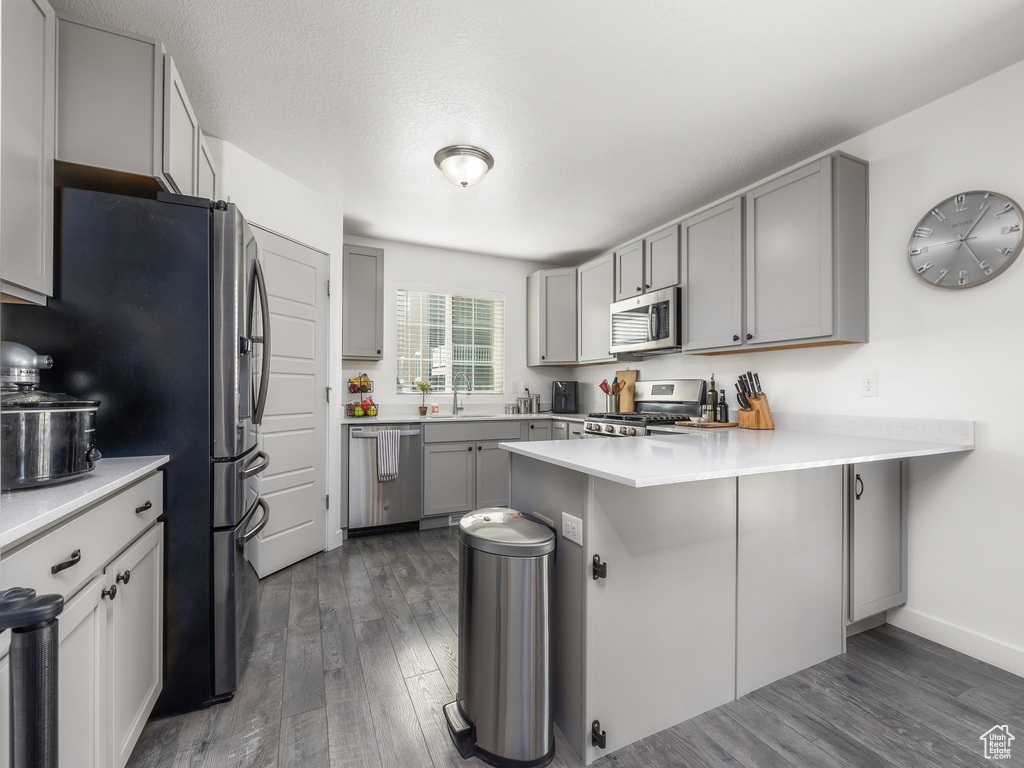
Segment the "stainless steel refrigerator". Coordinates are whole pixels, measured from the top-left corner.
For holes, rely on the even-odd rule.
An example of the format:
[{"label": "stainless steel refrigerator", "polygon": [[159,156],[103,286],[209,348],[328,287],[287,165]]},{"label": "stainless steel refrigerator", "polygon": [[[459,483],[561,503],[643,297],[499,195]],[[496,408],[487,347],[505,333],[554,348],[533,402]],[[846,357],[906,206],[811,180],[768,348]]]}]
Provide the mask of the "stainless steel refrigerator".
[{"label": "stainless steel refrigerator", "polygon": [[97,446],[105,456],[171,455],[165,470],[165,687],[154,712],[164,714],[191,710],[232,696],[248,659],[257,619],[259,579],[245,557],[246,543],[266,527],[272,511],[260,494],[259,477],[271,460],[261,449],[259,427],[268,396],[270,349],[269,307],[255,236],[234,204],[160,193],[154,200],[65,188],[58,192],[55,295],[47,307],[3,305],[3,336],[47,351],[62,363],[47,373],[46,386],[101,401],[96,423]]}]

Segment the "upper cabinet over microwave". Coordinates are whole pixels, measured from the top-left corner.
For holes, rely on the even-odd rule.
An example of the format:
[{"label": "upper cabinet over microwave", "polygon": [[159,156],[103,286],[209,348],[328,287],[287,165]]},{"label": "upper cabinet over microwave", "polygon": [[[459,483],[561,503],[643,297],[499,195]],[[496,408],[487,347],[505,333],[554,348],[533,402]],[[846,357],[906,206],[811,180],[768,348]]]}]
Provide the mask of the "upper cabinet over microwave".
[{"label": "upper cabinet over microwave", "polygon": [[154,179],[163,189],[182,194],[214,197],[218,172],[175,64],[160,41],[59,15],[57,31],[57,108],[56,159],[62,164],[57,171],[78,180],[94,177],[96,168]]},{"label": "upper cabinet over microwave", "polygon": [[624,246],[615,251],[615,293],[616,301],[678,285],[680,281],[679,252],[679,223],[668,226],[643,239]]}]

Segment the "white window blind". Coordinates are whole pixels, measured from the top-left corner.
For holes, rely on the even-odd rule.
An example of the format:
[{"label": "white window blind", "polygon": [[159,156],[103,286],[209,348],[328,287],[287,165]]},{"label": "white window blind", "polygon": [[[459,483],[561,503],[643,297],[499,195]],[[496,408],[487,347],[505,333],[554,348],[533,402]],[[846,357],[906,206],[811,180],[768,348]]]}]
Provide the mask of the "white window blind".
[{"label": "white window blind", "polygon": [[472,297],[399,289],[397,293],[397,393],[416,393],[415,382],[420,379],[431,381],[434,392],[452,392],[452,378],[461,371],[467,374],[475,393],[503,393],[504,377],[504,300]]}]

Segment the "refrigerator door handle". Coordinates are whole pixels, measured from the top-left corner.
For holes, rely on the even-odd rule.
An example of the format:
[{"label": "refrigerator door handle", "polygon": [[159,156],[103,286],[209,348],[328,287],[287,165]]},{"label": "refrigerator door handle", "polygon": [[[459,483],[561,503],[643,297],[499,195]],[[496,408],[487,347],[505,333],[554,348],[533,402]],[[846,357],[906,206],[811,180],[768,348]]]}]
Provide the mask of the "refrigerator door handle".
[{"label": "refrigerator door handle", "polygon": [[245,480],[262,473],[270,466],[270,457],[263,451],[261,450],[257,452],[257,456],[262,457],[263,461],[260,463],[246,469],[241,472],[241,478]]},{"label": "refrigerator door handle", "polygon": [[[263,336],[253,336],[249,328],[249,338],[252,343],[259,343],[263,346],[261,375],[258,396],[252,419],[253,424],[261,425],[266,405],[269,382],[269,374],[271,350],[271,330],[269,304],[262,266],[258,260],[254,260],[250,281],[249,298],[253,302],[254,290],[258,290],[259,296],[263,330]],[[251,325],[252,311],[250,303],[249,320]]]},{"label": "refrigerator door handle", "polygon": [[238,542],[239,546],[243,546],[261,532],[265,528],[269,521],[271,512],[269,503],[261,497],[257,500],[256,505],[262,507],[264,513],[258,524],[254,528],[243,534],[239,537]]}]

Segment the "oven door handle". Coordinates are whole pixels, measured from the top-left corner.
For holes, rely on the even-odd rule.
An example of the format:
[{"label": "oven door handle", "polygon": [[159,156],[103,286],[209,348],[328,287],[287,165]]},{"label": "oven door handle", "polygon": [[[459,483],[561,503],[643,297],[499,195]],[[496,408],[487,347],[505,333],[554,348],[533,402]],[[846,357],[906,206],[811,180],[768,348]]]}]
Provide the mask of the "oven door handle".
[{"label": "oven door handle", "polygon": [[261,532],[265,528],[269,521],[271,512],[269,503],[264,498],[260,497],[255,504],[262,508],[264,513],[260,521],[254,528],[243,534],[239,537],[238,542],[239,546],[243,546]]},{"label": "oven door handle", "polygon": [[270,466],[270,456],[261,450],[257,452],[257,456],[262,457],[263,461],[242,471],[241,477],[244,481],[264,472]]},{"label": "oven door handle", "polygon": [[[377,432],[363,431],[357,431],[357,429],[352,429],[350,433],[353,438],[362,439],[367,439],[376,438],[378,433]],[[402,436],[420,436],[420,430],[401,430],[399,434]]]}]

